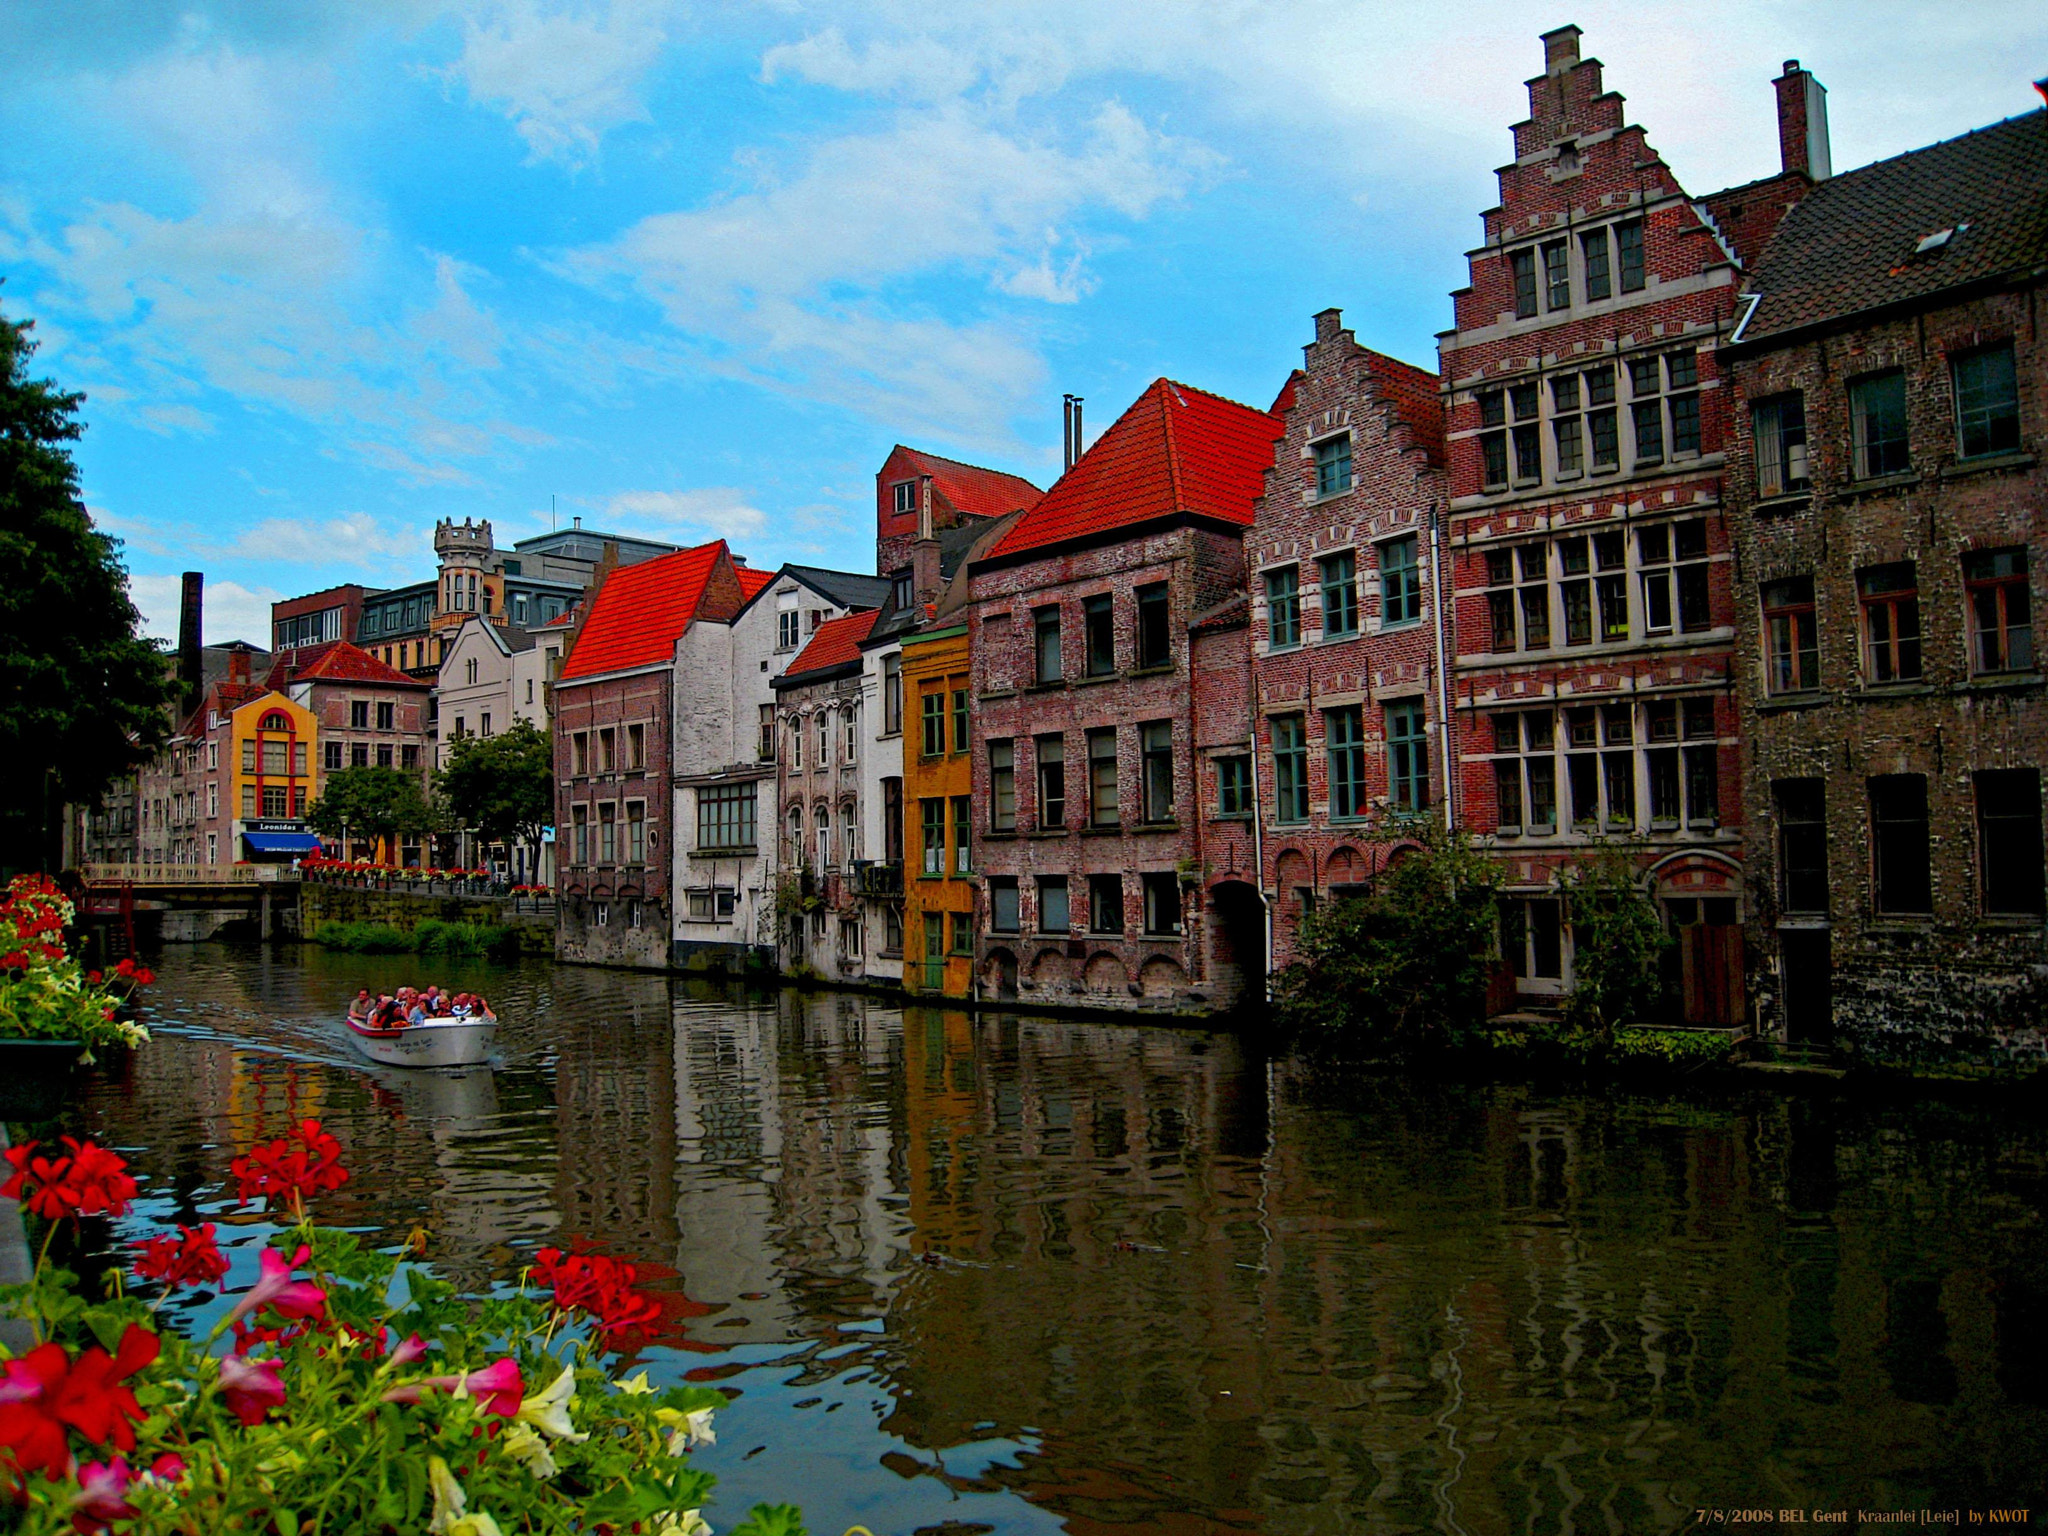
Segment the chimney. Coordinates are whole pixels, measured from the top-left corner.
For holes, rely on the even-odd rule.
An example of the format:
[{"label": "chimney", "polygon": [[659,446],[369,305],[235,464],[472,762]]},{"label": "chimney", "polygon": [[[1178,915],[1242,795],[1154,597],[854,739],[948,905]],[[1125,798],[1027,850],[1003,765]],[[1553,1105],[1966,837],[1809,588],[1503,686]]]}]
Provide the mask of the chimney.
[{"label": "chimney", "polygon": [[181,711],[187,715],[198,706],[203,688],[202,661],[203,572],[187,571],[182,574],[178,643],[178,676],[181,686]]},{"label": "chimney", "polygon": [[580,530],[582,525],[580,515],[574,515],[572,518],[572,528]]},{"label": "chimney", "polygon": [[912,547],[913,589],[914,601],[921,606],[936,599],[941,581],[940,544],[936,536],[933,502],[933,476],[920,475],[918,489],[918,535]]},{"label": "chimney", "polygon": [[229,681],[233,683],[246,684],[250,682],[251,657],[249,652],[245,647],[237,645],[229,653]]},{"label": "chimney", "polygon": [[1826,90],[1814,76],[1802,69],[1797,59],[1785,60],[1781,76],[1774,80],[1782,171],[1803,173],[1816,182],[1831,177],[1831,155],[1826,109]]},{"label": "chimney", "polygon": [[1063,471],[1071,468],[1081,455],[1083,447],[1082,428],[1082,407],[1083,397],[1071,393],[1063,395]]},{"label": "chimney", "polygon": [[1545,51],[1545,74],[1552,75],[1566,73],[1580,62],[1580,45],[1581,29],[1573,24],[1540,35]]}]

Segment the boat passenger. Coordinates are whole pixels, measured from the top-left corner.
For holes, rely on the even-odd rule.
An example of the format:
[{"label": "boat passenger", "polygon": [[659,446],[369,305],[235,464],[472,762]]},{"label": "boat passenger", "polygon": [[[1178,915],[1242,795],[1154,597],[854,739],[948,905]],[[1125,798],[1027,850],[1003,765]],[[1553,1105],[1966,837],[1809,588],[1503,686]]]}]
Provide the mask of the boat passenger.
[{"label": "boat passenger", "polygon": [[350,1018],[359,1021],[366,1019],[372,1005],[372,1000],[367,988],[359,990],[349,1006],[348,1013]]}]

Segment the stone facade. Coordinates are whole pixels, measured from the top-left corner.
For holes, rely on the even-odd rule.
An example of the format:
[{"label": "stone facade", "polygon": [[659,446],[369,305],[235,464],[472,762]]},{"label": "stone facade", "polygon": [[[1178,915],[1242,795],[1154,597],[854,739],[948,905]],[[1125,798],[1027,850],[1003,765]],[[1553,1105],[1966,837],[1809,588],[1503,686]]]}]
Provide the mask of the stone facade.
[{"label": "stone facade", "polygon": [[1438,528],[1446,500],[1441,411],[1433,375],[1360,347],[1335,309],[1315,316],[1315,337],[1287,394],[1276,465],[1246,537],[1251,595],[1249,632],[1257,693],[1257,803],[1266,820],[1260,884],[1273,902],[1273,964],[1289,964],[1298,918],[1316,903],[1366,883],[1388,857],[1387,835],[1408,818],[1443,815],[1446,681],[1440,655]]}]

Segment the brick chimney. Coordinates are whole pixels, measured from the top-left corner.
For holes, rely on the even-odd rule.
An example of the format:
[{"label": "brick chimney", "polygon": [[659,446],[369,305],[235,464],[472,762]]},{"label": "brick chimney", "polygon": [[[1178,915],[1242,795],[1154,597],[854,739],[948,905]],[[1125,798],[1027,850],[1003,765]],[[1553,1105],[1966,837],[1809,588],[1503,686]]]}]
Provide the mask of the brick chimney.
[{"label": "brick chimney", "polygon": [[182,574],[178,645],[178,675],[181,687],[181,709],[186,715],[198,706],[203,688],[202,663],[202,642],[203,572],[187,571]]},{"label": "brick chimney", "polygon": [[918,478],[918,535],[912,546],[912,561],[914,602],[920,607],[936,600],[941,586],[941,550],[935,523],[933,476],[926,474]]},{"label": "brick chimney", "polygon": [[1817,182],[1831,177],[1831,154],[1826,109],[1826,91],[1819,81],[1794,59],[1785,61],[1782,74],[1774,81],[1782,169],[1786,172],[1800,172]]},{"label": "brick chimney", "polygon": [[251,656],[248,650],[238,645],[231,650],[229,657],[229,682],[239,684],[248,684],[251,680]]}]

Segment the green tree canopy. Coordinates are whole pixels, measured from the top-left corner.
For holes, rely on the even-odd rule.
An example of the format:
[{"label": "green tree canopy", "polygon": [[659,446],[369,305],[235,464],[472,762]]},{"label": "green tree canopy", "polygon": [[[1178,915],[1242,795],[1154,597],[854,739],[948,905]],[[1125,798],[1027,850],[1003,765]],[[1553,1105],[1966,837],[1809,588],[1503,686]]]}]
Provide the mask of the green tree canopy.
[{"label": "green tree canopy", "polygon": [[43,863],[62,803],[97,801],[111,783],[158,750],[171,728],[168,709],[177,688],[163,648],[141,635],[117,541],[95,528],[79,496],[77,471],[68,444],[81,436],[78,408],[84,397],[28,376],[32,323],[0,318],[0,565],[8,574],[0,586],[0,812],[0,862],[16,866]]},{"label": "green tree canopy", "polygon": [[389,767],[353,767],[329,773],[322,793],[307,811],[307,823],[322,836],[339,836],[345,828],[352,837],[397,837],[431,831],[436,818],[417,774]]},{"label": "green tree canopy", "polygon": [[490,737],[462,736],[454,742],[449,764],[438,775],[441,790],[455,824],[479,831],[487,841],[534,840],[553,819],[554,786],[552,740],[528,721],[521,720],[502,733]]},{"label": "green tree canopy", "polygon": [[1636,862],[1623,847],[1607,847],[1579,860],[1565,872],[1572,932],[1574,986],[1566,1005],[1567,1019],[1607,1039],[1617,1025],[1653,1017],[1658,1013],[1662,986],[1661,959],[1671,942]]}]

